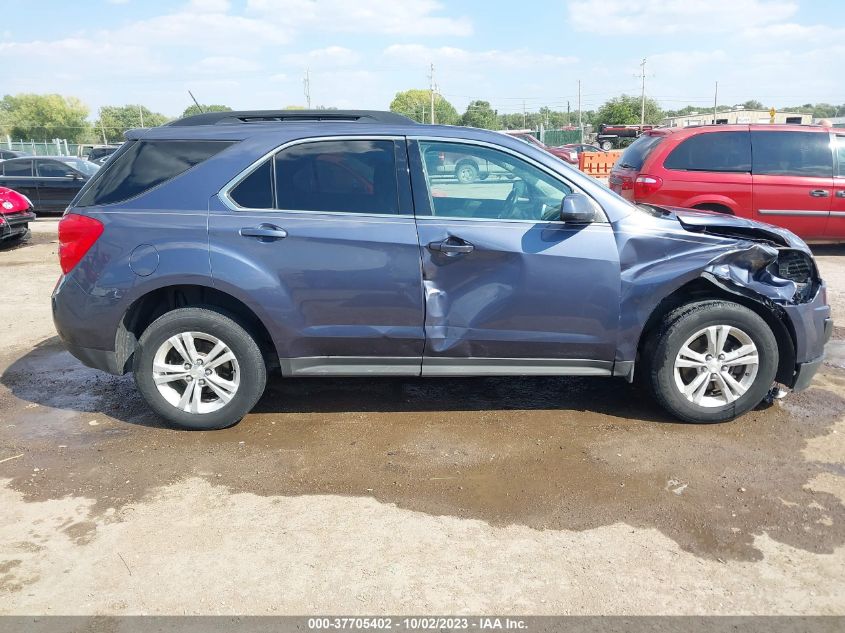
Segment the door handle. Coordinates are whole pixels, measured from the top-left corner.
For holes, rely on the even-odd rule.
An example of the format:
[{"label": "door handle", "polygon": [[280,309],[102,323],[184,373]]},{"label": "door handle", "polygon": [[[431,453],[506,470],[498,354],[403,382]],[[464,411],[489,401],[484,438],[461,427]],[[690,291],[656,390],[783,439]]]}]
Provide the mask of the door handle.
[{"label": "door handle", "polygon": [[273,241],[287,237],[287,231],[277,226],[270,224],[262,224],[256,227],[245,227],[240,229],[239,234],[245,237],[254,237],[258,238],[262,241]]},{"label": "door handle", "polygon": [[824,197],[828,197],[830,194],[828,190],[821,189],[817,189],[815,190],[811,190],[809,193],[810,196],[815,197],[823,198]]},{"label": "door handle", "polygon": [[845,198],[845,190],[840,190],[836,192],[836,197],[841,198]]},{"label": "door handle", "polygon": [[428,245],[428,249],[435,251],[442,252],[446,254],[464,254],[472,252],[474,249],[474,245],[463,240],[457,240],[454,238],[448,238],[439,242],[433,242]]}]

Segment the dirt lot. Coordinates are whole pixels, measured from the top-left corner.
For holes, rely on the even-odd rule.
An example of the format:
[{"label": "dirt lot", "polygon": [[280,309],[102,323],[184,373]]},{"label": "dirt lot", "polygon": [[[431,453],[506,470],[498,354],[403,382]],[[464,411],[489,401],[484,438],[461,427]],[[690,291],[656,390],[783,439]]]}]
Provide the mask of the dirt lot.
[{"label": "dirt lot", "polygon": [[[61,349],[50,321],[49,296],[57,277],[55,220],[40,221],[29,244],[1,251],[0,361],[0,614],[462,613],[583,614],[845,614],[845,394],[845,330],[838,328],[828,361],[810,390],[729,424],[693,427],[672,422],[642,392],[618,379],[299,379],[273,382],[255,412],[233,429],[203,434],[165,429],[144,407],[129,377],[117,378],[85,368]],[[845,247],[817,249],[836,315],[845,314]]]}]

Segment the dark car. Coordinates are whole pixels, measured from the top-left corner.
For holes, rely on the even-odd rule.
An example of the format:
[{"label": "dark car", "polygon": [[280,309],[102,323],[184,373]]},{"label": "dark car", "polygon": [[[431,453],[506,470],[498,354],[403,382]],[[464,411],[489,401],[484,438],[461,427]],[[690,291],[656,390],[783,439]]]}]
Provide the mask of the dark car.
[{"label": "dark car", "polygon": [[119,145],[112,145],[110,146],[96,146],[91,149],[87,156],[87,160],[100,164],[112,154],[119,149]]},{"label": "dark car", "polygon": [[14,158],[29,156],[25,152],[14,150],[4,149],[0,149],[0,160],[6,160]]},{"label": "dark car", "polygon": [[29,223],[37,219],[32,210],[32,203],[26,196],[5,187],[0,187],[0,243],[16,242],[25,239],[29,234]]},{"label": "dark car", "polygon": [[[51,298],[55,325],[68,350],[86,364],[118,375],[133,371],[137,387],[151,409],[175,425],[197,429],[221,428],[239,421],[261,398],[270,371],[286,376],[440,376],[559,375],[641,377],[662,405],[681,420],[714,423],[739,416],[782,388],[805,389],[819,366],[833,328],[824,284],[808,247],[790,231],[723,214],[633,204],[540,149],[497,132],[460,127],[421,125],[396,114],[366,111],[208,112],[160,127],[129,132],[127,142],[78,195],[59,224],[61,278]],[[440,153],[466,156],[507,176],[470,183],[429,173],[424,157]]]},{"label": "dark car", "polygon": [[63,212],[83,186],[99,170],[98,166],[86,160],[73,157],[26,157],[7,160],[0,162],[0,185],[16,190],[30,199],[38,212]]}]

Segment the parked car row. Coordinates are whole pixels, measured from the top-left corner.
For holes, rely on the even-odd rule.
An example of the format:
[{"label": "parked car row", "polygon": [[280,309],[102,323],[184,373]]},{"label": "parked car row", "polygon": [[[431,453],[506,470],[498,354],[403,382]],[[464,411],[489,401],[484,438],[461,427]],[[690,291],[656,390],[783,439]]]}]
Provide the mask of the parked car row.
[{"label": "parked car row", "polygon": [[98,170],[99,166],[87,160],[74,157],[21,157],[0,161],[0,185],[14,190],[28,198],[39,212],[62,213],[82,187]]},{"label": "parked car row", "polygon": [[633,202],[709,210],[762,221],[785,227],[805,239],[817,241],[845,241],[845,131],[818,126],[786,125],[718,125],[680,128],[658,128],[644,132],[621,156],[612,170],[609,179],[610,188]]}]

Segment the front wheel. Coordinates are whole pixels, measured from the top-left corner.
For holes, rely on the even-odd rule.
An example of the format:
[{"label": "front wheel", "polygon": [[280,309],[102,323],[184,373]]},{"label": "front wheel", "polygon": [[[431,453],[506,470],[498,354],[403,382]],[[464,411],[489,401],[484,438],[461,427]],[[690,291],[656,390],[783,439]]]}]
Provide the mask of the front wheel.
[{"label": "front wheel", "polygon": [[761,317],[746,307],[727,301],[704,301],[686,305],[669,314],[644,350],[648,381],[659,403],[672,414],[685,421],[697,423],[715,423],[732,419],[749,411],[761,402],[773,384],[778,366],[778,347],[771,329]]},{"label": "front wheel", "polygon": [[133,371],[137,387],[150,407],[169,422],[180,427],[193,430],[205,430],[225,428],[236,423],[251,410],[263,393],[266,382],[266,368],[260,349],[250,334],[230,317],[207,308],[180,308],[167,313],[156,320],[143,332],[134,355]]}]

